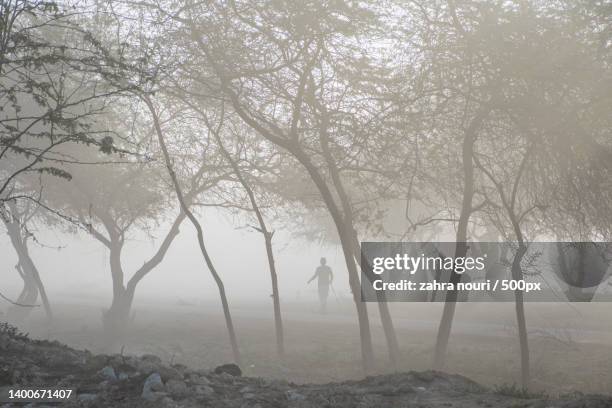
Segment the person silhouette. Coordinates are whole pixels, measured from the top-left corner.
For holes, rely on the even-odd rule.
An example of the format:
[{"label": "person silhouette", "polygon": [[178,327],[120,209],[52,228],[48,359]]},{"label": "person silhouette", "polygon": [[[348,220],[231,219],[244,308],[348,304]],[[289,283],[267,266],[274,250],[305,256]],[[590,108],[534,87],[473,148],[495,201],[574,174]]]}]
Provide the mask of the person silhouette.
[{"label": "person silhouette", "polygon": [[307,285],[315,279],[318,279],[318,293],[320,304],[320,309],[321,313],[326,313],[328,295],[330,286],[333,280],[333,273],[330,267],[326,265],[326,258],[322,257],[320,260],[320,265],[316,269],[314,275],[308,280]]}]

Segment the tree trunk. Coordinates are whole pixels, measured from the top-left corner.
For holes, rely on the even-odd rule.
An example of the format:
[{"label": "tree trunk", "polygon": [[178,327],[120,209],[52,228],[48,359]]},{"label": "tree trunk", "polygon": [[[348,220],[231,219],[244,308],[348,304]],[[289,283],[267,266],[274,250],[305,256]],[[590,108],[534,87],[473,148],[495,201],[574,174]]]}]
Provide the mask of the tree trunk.
[{"label": "tree trunk", "polygon": [[[366,302],[361,302],[361,289],[360,280],[352,250],[352,241],[345,231],[343,217],[325,180],[316,167],[311,161],[307,154],[302,151],[299,146],[294,143],[295,138],[291,138],[291,141],[273,135],[243,110],[235,94],[228,88],[223,89],[229,92],[229,96],[236,112],[243,120],[263,137],[276,145],[289,151],[305,168],[319,192],[333,220],[339,236],[349,276],[349,282],[358,317],[363,367],[366,374],[374,371],[374,356]],[[217,72],[223,77],[222,71],[216,66]]]},{"label": "tree trunk", "polygon": [[[524,296],[522,291],[517,289],[514,293],[515,295],[515,308],[517,320],[520,349],[521,359],[521,384],[523,389],[528,389],[530,382],[530,368],[529,355],[528,336],[526,326],[526,320],[524,306]],[[512,278],[517,281],[523,279],[523,275],[521,266],[521,262],[527,250],[524,244],[520,243],[518,250],[513,260],[512,267]]]},{"label": "tree trunk", "polygon": [[[328,165],[332,176],[332,180],[338,194],[344,213],[344,224],[340,227],[346,230],[351,240],[354,260],[360,268],[362,260],[360,244],[357,233],[354,228],[353,216],[353,212],[349,198],[344,188],[339,171],[334,162],[326,142],[322,143],[328,160]],[[397,370],[400,357],[399,347],[396,334],[388,305],[386,294],[384,291],[376,291],[378,309],[387,344],[389,359],[390,363],[394,370]],[[366,275],[366,278],[372,282],[375,277]],[[366,267],[366,271],[371,270]]]},{"label": "tree trunk", "polygon": [[[464,180],[463,195],[461,210],[457,228],[456,241],[455,257],[465,257],[468,249],[467,242],[468,237],[467,232],[469,221],[472,211],[472,203],[474,192],[474,169],[473,156],[477,130],[487,113],[487,110],[482,110],[471,122],[469,127],[466,129],[462,147],[462,164]],[[438,330],[434,355],[433,368],[437,370],[443,369],[445,365],[449,339],[456,306],[457,294],[456,290],[448,291],[446,298],[443,311]],[[451,275],[450,281],[456,289],[456,286],[461,280],[461,275],[453,272]]]},{"label": "tree trunk", "polygon": [[[329,127],[327,111],[323,105],[318,104],[321,114],[321,120],[320,140],[322,151],[326,161],[332,181],[332,183],[337,193],[344,216],[342,219],[343,223],[340,228],[344,229],[351,240],[351,244],[354,260],[360,268],[362,260],[360,245],[357,232],[354,227],[353,209],[348,195],[341,177],[340,171],[332,154],[329,143],[328,125]],[[395,331],[389,310],[385,291],[376,291],[377,300],[377,304],[383,329],[387,343],[390,363],[394,370],[397,370],[398,364],[400,358],[399,347]],[[368,280],[372,281],[374,276],[365,276]],[[368,267],[365,271],[369,271]]]},{"label": "tree trunk", "polygon": [[[23,289],[16,301],[16,303],[24,305],[34,305],[38,298],[38,288],[31,274],[25,272],[20,263],[18,263],[15,268],[19,273],[24,283]],[[16,322],[23,322],[28,317],[32,310],[32,307],[26,307],[15,305],[13,305],[9,308],[7,313],[9,320]]]},{"label": "tree trunk", "polygon": [[[382,326],[387,344],[389,360],[393,370],[397,371],[400,358],[399,345],[388,305],[386,294],[384,291],[376,291],[377,301]],[[358,261],[360,268],[364,260],[361,255],[361,249],[355,231],[353,237],[355,252],[355,256]],[[366,268],[366,278],[372,283],[374,279],[370,268]]]},{"label": "tree trunk", "polygon": [[[200,223],[191,212],[182,198],[182,193],[179,186],[178,181],[172,170],[172,177],[175,181],[175,189],[184,211],[196,230],[198,240],[198,244],[206,264],[216,283],[222,304],[223,311],[233,356],[236,364],[241,365],[242,362],[231,314],[223,282],[214,265],[209,255],[204,242],[203,234],[203,230]],[[168,168],[170,168],[169,155],[167,158]]]},{"label": "tree trunk", "polygon": [[[11,221],[4,220],[7,228],[7,233],[18,256],[18,263],[17,268],[24,281],[24,288],[18,299],[17,303],[29,305],[36,303],[39,293],[41,297],[47,318],[50,322],[53,318],[52,310],[42,281],[39,273],[29,253],[27,242],[27,238],[23,236],[22,227],[18,219],[15,218]],[[23,320],[28,316],[32,309],[31,307],[19,307],[19,310],[15,309],[11,314],[18,320]],[[11,209],[15,212],[15,207]]]},{"label": "tree trunk", "polygon": [[111,271],[113,298],[110,308],[102,314],[103,328],[107,338],[107,344],[111,349],[119,340],[123,340],[130,322],[130,314],[137,284],[162,261],[169,248],[179,232],[179,227],[185,218],[185,213],[181,211],[175,220],[155,254],[144,263],[132,276],[126,284],[124,284],[124,274],[121,257],[124,241],[122,234],[118,233],[109,213],[97,213],[97,217],[102,220],[108,234],[108,238],[91,228],[92,234],[109,249],[109,262]]},{"label": "tree trunk", "polygon": [[198,242],[202,255],[208,268],[214,279],[218,289],[221,300],[227,329],[234,359],[236,364],[241,365],[241,357],[230,311],[223,282],[216,269],[209,255],[204,242],[202,226],[189,208],[183,194],[177,177],[173,169],[170,156],[166,146],[158,115],[152,103],[148,97],[143,96],[143,99],[147,105],[153,118],[155,128],[166,165],[174,187],[176,195],[182,209],[196,230],[197,234]]},{"label": "tree trunk", "polygon": [[114,351],[120,343],[124,342],[127,334],[127,330],[130,322],[130,316],[134,295],[133,291],[127,290],[123,288],[113,291],[113,299],[110,307],[103,315],[103,327],[106,347]]},{"label": "tree trunk", "polygon": [[[515,208],[517,193],[522,175],[528,160],[529,155],[533,150],[528,148],[522,159],[517,176],[514,181],[511,193],[509,197],[506,196],[502,183],[496,181],[492,173],[488,171],[479,163],[479,167],[496,187],[499,193],[502,204],[506,210],[516,238],[518,242],[518,249],[513,259],[511,270],[513,280],[518,281],[523,280],[523,275],[521,267],[521,262],[527,250],[520,224],[521,216],[517,215]],[[529,353],[525,314],[524,307],[524,296],[522,290],[518,289],[514,291],[515,299],[515,308],[517,319],[518,333],[520,346],[521,362],[521,381],[523,390],[528,387],[530,380]]]},{"label": "tree trunk", "polygon": [[281,311],[280,304],[280,299],[278,286],[278,282],[272,245],[272,234],[267,232],[263,235],[265,236],[265,243],[271,279],[275,326],[277,349],[277,351],[280,357],[284,357],[284,334]]},{"label": "tree trunk", "polygon": [[280,303],[280,297],[278,287],[278,281],[272,244],[273,233],[268,230],[266,223],[252,188],[243,176],[237,163],[223,144],[220,136],[217,130],[210,128],[215,136],[220,149],[230,164],[236,176],[248,195],[252,207],[258,221],[259,227],[258,229],[264,237],[266,253],[269,267],[269,272],[271,277],[273,306],[277,351],[279,357],[284,358],[284,335]]},{"label": "tree trunk", "polygon": [[353,297],[357,312],[360,334],[362,358],[365,374],[373,373],[374,369],[374,357],[370,326],[366,303],[362,301],[362,296],[360,279],[355,260],[354,247],[355,240],[351,233],[347,231],[346,225],[340,212],[327,185],[312,163],[302,155],[297,157],[309,173],[313,181],[319,190],[324,201],[331,215],[338,232],[349,276],[349,283]]},{"label": "tree trunk", "polygon": [[400,358],[399,345],[394,327],[385,293],[377,290],[377,302],[380,316],[387,344],[390,363],[394,371],[398,371],[398,365]]},{"label": "tree trunk", "polygon": [[[433,366],[435,370],[440,370],[444,368],[446,361],[446,357],[452,324],[455,311],[458,292],[457,293],[456,287],[461,279],[461,275],[453,272],[451,276],[450,281],[455,288],[455,290],[449,291],[446,296],[443,311],[438,330],[435,349]],[[462,241],[457,238],[455,257],[464,257],[467,253],[467,244],[464,237]]]},{"label": "tree trunk", "polygon": [[53,321],[53,315],[49,300],[47,295],[46,290],[42,281],[38,270],[30,256],[28,252],[27,245],[25,249],[26,254],[25,263],[24,270],[29,270],[40,294],[41,300],[43,304],[48,321]]},{"label": "tree trunk", "polygon": [[134,294],[134,290],[128,291],[124,285],[124,274],[121,262],[121,254],[123,244],[119,237],[112,233],[109,228],[110,241],[109,250],[110,250],[109,261],[111,271],[113,299],[110,308],[103,313],[102,320],[106,346],[112,351],[117,344],[124,341],[129,323],[129,318]]},{"label": "tree trunk", "polygon": [[26,304],[31,304],[35,303],[38,297],[38,289],[36,283],[33,278],[30,274],[25,273],[20,263],[15,266],[16,271],[17,270],[24,282],[23,288],[15,303]]}]

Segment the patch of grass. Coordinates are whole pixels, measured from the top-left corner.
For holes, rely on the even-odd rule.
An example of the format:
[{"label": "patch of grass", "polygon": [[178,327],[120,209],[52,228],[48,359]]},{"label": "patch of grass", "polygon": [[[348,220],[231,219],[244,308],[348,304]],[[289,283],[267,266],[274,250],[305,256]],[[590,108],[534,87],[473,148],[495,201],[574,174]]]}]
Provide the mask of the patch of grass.
[{"label": "patch of grass", "polygon": [[547,394],[540,392],[536,392],[520,387],[515,384],[510,385],[508,384],[503,384],[494,388],[494,392],[500,395],[511,397],[519,399],[529,399],[548,398]]}]

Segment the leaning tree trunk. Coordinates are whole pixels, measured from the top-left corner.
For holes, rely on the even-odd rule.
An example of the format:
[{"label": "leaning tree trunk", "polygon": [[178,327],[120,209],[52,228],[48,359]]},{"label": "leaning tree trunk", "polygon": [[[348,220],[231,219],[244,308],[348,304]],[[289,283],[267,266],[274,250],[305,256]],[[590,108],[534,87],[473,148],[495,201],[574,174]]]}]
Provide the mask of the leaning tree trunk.
[{"label": "leaning tree trunk", "polygon": [[272,244],[272,240],[274,232],[268,230],[265,220],[256,199],[252,188],[243,176],[241,171],[237,163],[224,146],[220,137],[217,131],[213,130],[215,136],[220,149],[230,164],[236,176],[248,195],[252,207],[258,221],[259,227],[257,230],[263,234],[271,281],[276,340],[277,352],[280,357],[284,357],[284,334],[280,303],[280,298],[278,286],[278,279],[275,262]]},{"label": "leaning tree trunk", "polygon": [[264,232],[266,251],[268,260],[271,279],[273,303],[274,312],[275,328],[276,335],[277,351],[280,357],[284,357],[285,348],[284,347],[284,334],[280,303],[280,298],[278,286],[278,281],[272,245],[272,239],[273,233],[266,231]]},{"label": "leaning tree trunk", "polygon": [[[200,223],[187,206],[183,196],[175,174],[171,167],[170,160],[165,144],[163,148],[167,164],[168,169],[171,174],[177,196],[184,211],[196,230],[199,247],[206,264],[216,283],[221,300],[225,320],[234,359],[237,365],[241,365],[241,358],[232,318],[225,290],[224,284],[213,263],[209,255],[204,242],[203,234],[203,230]],[[160,135],[160,145],[163,139]]]},{"label": "leaning tree trunk", "polygon": [[[483,110],[473,119],[468,129],[466,130],[462,148],[462,162],[464,182],[462,205],[456,233],[456,242],[455,257],[465,257],[468,249],[467,242],[467,230],[472,210],[472,204],[474,192],[474,169],[473,156],[477,130],[482,120],[487,112]],[[455,312],[457,297],[457,290],[451,290],[447,294],[436,340],[433,365],[434,369],[439,370],[443,368],[446,361],[446,357],[451,330]],[[453,271],[450,280],[455,289],[461,278],[461,274],[458,274]]]},{"label": "leaning tree trunk", "polygon": [[[23,236],[21,226],[18,220],[14,220],[5,223],[12,244],[18,256],[18,262],[17,269],[24,281],[24,288],[18,299],[17,303],[28,305],[34,304],[40,294],[47,318],[50,322],[53,318],[53,313],[46,292],[45,288],[35,264],[29,253],[27,242],[27,238]],[[18,306],[19,310],[15,309],[11,314],[18,320],[24,320],[33,308]]]},{"label": "leaning tree trunk", "polygon": [[296,156],[305,167],[319,191],[331,215],[339,235],[341,246],[347,267],[349,278],[349,284],[357,311],[360,335],[362,358],[365,373],[372,373],[374,370],[374,356],[371,333],[367,308],[367,303],[362,301],[362,292],[359,274],[355,259],[354,248],[354,238],[351,233],[346,230],[345,221],[340,212],[335,202],[332,194],[324,180],[315,167],[300,151]]},{"label": "leaning tree trunk", "polygon": [[14,305],[9,308],[8,313],[8,317],[11,321],[18,322],[23,322],[28,317],[32,310],[32,307],[25,307],[19,305],[34,305],[38,298],[38,288],[32,276],[24,271],[20,262],[15,267],[23,280],[24,284],[23,288]]},{"label": "leaning tree trunk", "polygon": [[174,187],[176,195],[182,209],[196,230],[199,247],[206,264],[216,283],[222,303],[222,307],[234,359],[237,365],[241,365],[241,358],[232,318],[223,282],[214,265],[209,255],[204,242],[203,234],[203,230],[200,223],[191,211],[185,199],[176,174],[173,169],[169,153],[166,146],[157,112],[149,98],[144,95],[143,99],[147,105],[152,115],[155,128],[166,165]]},{"label": "leaning tree trunk", "polygon": [[[321,111],[321,120],[320,141],[323,154],[325,158],[329,170],[333,185],[337,193],[344,216],[342,220],[343,224],[341,228],[345,230],[348,236],[350,237],[354,260],[358,266],[361,266],[362,258],[360,245],[357,232],[354,227],[354,222],[353,211],[350,200],[343,183],[339,169],[333,156],[331,151],[328,130],[328,113],[324,106],[318,104],[318,107]],[[376,291],[377,301],[380,317],[388,348],[389,360],[392,367],[396,370],[400,359],[399,347],[395,330],[389,309],[385,291]],[[373,278],[368,272],[365,277],[372,282]],[[367,267],[366,272],[371,271]]]},{"label": "leaning tree trunk", "polygon": [[26,252],[27,256],[25,260],[25,264],[24,268],[25,270],[29,269],[32,276],[39,292],[47,318],[50,322],[53,318],[53,315],[49,300],[47,295],[46,290],[42,281],[38,270],[30,256],[28,252],[26,246]]},{"label": "leaning tree trunk", "polygon": [[[397,371],[400,358],[399,346],[395,330],[388,305],[388,300],[385,291],[376,291],[377,301],[381,323],[387,344],[389,360],[392,368]],[[361,250],[356,232],[354,230],[352,236],[356,261],[360,267],[365,260],[362,257]],[[375,280],[370,268],[365,268],[365,278],[372,282]]]},{"label": "leaning tree trunk", "polygon": [[374,372],[374,357],[369,318],[367,310],[366,303],[362,301],[362,291],[357,268],[350,246],[350,238],[343,237],[344,233],[341,233],[341,244],[349,273],[349,283],[353,297],[354,302],[357,310],[360,334],[362,358],[365,373],[367,374]]},{"label": "leaning tree trunk", "polygon": [[[224,90],[229,91],[229,96],[236,112],[247,124],[257,131],[260,135],[278,146],[288,150],[305,168],[319,192],[333,220],[339,236],[349,276],[349,282],[357,312],[358,319],[363,367],[366,374],[374,371],[374,357],[369,320],[366,303],[361,301],[361,287],[358,272],[353,254],[351,239],[344,230],[343,217],[325,180],[308,156],[299,146],[293,142],[271,134],[268,130],[247,114],[240,105],[235,94],[225,87]],[[216,71],[222,75],[219,67],[215,67]]]},{"label": "leaning tree trunk", "polygon": [[24,272],[21,264],[17,264],[15,267],[18,272],[22,278],[24,283],[23,288],[15,303],[26,304],[34,304],[38,298],[38,288],[35,281],[31,275]]},{"label": "leaning tree trunk", "polygon": [[[461,274],[453,272],[449,281],[453,284],[454,289],[449,291],[446,296],[443,311],[438,330],[436,341],[433,366],[435,370],[440,370],[444,368],[446,361],[446,356],[456,305],[458,294],[456,288],[461,279]],[[457,238],[455,257],[465,257],[467,253],[467,243],[464,238]]]},{"label": "leaning tree trunk", "polygon": [[[353,217],[353,213],[349,199],[341,179],[339,172],[332,159],[327,144],[323,142],[324,149],[327,153],[328,159],[328,164],[331,170],[332,180],[340,199],[344,214],[344,225],[343,226],[351,240],[354,260],[360,267],[362,261],[361,250],[357,233],[354,228]],[[376,291],[378,309],[387,345],[390,364],[394,370],[397,370],[400,359],[399,345],[390,312],[385,291]],[[366,279],[373,281],[374,277],[369,274],[370,269],[366,267]]]}]

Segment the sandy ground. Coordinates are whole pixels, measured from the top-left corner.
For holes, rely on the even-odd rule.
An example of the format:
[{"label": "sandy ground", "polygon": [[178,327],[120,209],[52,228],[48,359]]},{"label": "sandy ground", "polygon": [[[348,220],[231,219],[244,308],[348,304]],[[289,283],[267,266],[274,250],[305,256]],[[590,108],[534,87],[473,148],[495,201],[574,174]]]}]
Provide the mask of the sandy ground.
[{"label": "sandy ground", "polygon": [[[125,354],[155,353],[168,363],[181,363],[193,368],[210,368],[232,360],[219,305],[212,303],[199,303],[179,299],[170,302],[140,301],[136,307],[132,326],[126,338],[112,350],[104,343],[101,328],[101,304],[91,301],[77,300],[54,305],[56,318],[53,326],[45,325],[42,313],[38,310],[20,327],[33,337],[58,340],[76,348],[100,352],[123,350]],[[283,304],[287,356],[282,362],[276,357],[271,305],[250,303],[236,304],[232,308],[244,361],[243,370],[246,375],[283,379],[300,383],[319,383],[362,378],[359,344],[353,306],[348,299],[332,299],[327,315],[319,314],[316,303],[292,302]],[[529,327],[533,388],[554,395],[577,391],[588,393],[612,394],[612,304],[575,304],[531,303],[526,306]],[[446,371],[463,375],[488,386],[518,383],[519,365],[513,303],[492,304],[458,304]],[[429,369],[438,321],[442,308],[441,304],[394,303],[391,308],[402,353],[399,369],[403,371]],[[369,304],[379,374],[392,372],[386,354],[385,343],[375,304]]]}]

